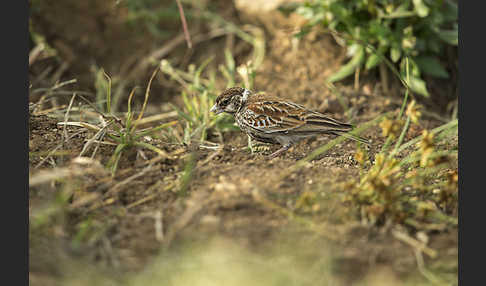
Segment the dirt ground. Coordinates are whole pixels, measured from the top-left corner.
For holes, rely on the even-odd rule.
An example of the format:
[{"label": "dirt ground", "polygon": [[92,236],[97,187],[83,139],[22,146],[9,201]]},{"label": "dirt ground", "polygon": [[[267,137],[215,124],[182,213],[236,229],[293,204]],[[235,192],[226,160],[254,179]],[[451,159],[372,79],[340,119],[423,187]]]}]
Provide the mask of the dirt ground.
[{"label": "dirt ground", "polygon": [[[93,277],[102,272],[115,281],[129,275],[137,275],[153,267],[164,253],[174,253],[192,243],[201,243],[211,249],[211,242],[222,240],[228,249],[238,257],[243,249],[252,255],[263,255],[263,263],[268,263],[276,252],[297,256],[295,264],[304,269],[319,258],[330,257],[332,270],[312,270],[310,276],[320,273],[329,273],[334,285],[433,285],[418,266],[417,254],[411,246],[396,238],[393,227],[364,225],[357,219],[355,212],[342,202],[345,183],[359,177],[359,166],[353,157],[356,150],[356,143],[346,140],[297,171],[286,173],[287,168],[332,138],[326,136],[305,140],[277,159],[269,160],[264,156],[271,150],[251,154],[247,147],[247,137],[239,132],[225,133],[222,149],[197,148],[156,141],[156,145],[168,153],[168,158],[161,158],[151,151],[144,151],[146,159],[135,152],[123,155],[116,176],[112,177],[101,165],[106,165],[115,147],[102,144],[91,162],[73,162],[93,133],[83,132],[75,135],[79,128],[71,126],[64,130],[59,119],[51,116],[31,114],[29,121],[29,163],[31,178],[43,171],[68,170],[64,178],[30,187],[29,206],[32,218],[51,210],[50,202],[57,199],[60,188],[69,194],[61,215],[54,216],[55,227],[30,229],[30,285],[63,285],[65,279],[84,275],[72,269],[80,264],[93,271]],[[309,37],[300,42],[298,48],[293,48],[289,33],[272,34],[267,43],[267,53],[261,70],[256,76],[255,89],[287,98],[345,121],[344,111],[337,98],[323,83],[343,62],[346,53],[328,36]],[[399,109],[402,101],[399,94],[383,94],[375,75],[363,74],[356,90],[352,79],[337,86],[351,111],[352,122],[358,125],[386,112]],[[457,285],[457,229],[428,232],[428,247],[437,251],[435,259],[424,254],[425,266],[453,285]],[[418,136],[422,130],[436,127],[444,123],[425,114],[420,127],[409,129],[405,141]],[[362,134],[374,142],[369,151],[372,158],[384,141],[379,127],[375,126]],[[190,158],[195,159],[195,166],[186,189],[177,183]],[[318,194],[319,200],[302,203],[310,193]],[[43,162],[49,152],[57,148],[56,153]],[[62,145],[65,132],[72,137]],[[279,146],[270,146],[272,152]]]}]

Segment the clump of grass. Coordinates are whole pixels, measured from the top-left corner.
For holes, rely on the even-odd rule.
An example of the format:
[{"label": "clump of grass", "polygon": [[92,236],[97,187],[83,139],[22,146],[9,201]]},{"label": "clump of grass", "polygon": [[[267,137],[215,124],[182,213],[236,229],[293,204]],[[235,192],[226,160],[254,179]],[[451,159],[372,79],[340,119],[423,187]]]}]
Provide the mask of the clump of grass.
[{"label": "clump of grass", "polygon": [[[107,134],[111,139],[115,141],[117,145],[112,156],[108,162],[108,166],[111,170],[113,175],[115,174],[119,162],[122,155],[125,150],[135,147],[148,149],[162,156],[167,156],[166,152],[157,147],[142,140],[143,137],[171,126],[175,125],[178,122],[174,121],[162,124],[156,127],[150,128],[146,130],[139,130],[139,123],[143,116],[145,111],[150,94],[150,88],[152,81],[157,73],[158,69],[156,69],[152,74],[145,92],[145,98],[141,110],[136,119],[134,119],[134,113],[131,108],[131,102],[135,92],[135,89],[132,90],[129,96],[127,104],[127,110],[124,121],[119,120],[115,120],[114,129],[114,133],[107,132]],[[108,90],[107,95],[107,111],[110,112],[110,93]]]}]

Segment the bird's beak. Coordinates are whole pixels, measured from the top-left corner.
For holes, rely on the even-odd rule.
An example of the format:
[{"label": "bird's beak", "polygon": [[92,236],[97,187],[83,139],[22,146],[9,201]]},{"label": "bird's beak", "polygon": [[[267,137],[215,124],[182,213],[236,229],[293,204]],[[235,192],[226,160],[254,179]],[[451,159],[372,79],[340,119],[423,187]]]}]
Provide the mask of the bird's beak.
[{"label": "bird's beak", "polygon": [[214,112],[216,115],[221,113],[224,111],[221,109],[215,104],[210,110],[210,112]]}]

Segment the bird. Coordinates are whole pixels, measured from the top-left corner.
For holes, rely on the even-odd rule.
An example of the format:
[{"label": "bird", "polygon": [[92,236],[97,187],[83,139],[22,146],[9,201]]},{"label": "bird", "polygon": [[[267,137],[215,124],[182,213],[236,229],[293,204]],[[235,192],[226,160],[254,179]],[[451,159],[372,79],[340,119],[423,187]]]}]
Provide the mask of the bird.
[{"label": "bird", "polygon": [[367,139],[348,133],[353,129],[353,125],[336,120],[316,111],[311,110],[299,104],[277,97],[261,93],[254,93],[248,89],[240,87],[231,87],[219,94],[215,100],[215,104],[211,107],[210,111],[216,115],[224,112],[233,116],[238,127],[252,139],[261,142],[275,144],[280,144],[282,147],[273,153],[269,155],[269,159],[274,158],[285,152],[292,146],[305,138],[322,134],[327,134],[342,135],[346,137],[368,145],[370,144]]}]

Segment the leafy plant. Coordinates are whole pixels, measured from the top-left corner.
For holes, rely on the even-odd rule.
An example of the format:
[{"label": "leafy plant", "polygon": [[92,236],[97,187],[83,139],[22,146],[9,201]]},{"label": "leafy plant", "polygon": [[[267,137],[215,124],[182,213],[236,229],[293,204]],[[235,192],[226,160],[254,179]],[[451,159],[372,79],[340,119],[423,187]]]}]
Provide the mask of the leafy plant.
[{"label": "leafy plant", "polygon": [[370,70],[389,61],[399,66],[400,72],[404,78],[405,72],[405,58],[409,57],[410,75],[407,84],[415,92],[424,96],[430,96],[423,78],[424,74],[440,78],[448,78],[449,74],[438,59],[444,53],[444,47],[448,45],[457,46],[458,42],[457,3],[451,0],[407,0],[403,1],[385,0],[374,1],[370,0],[345,1],[329,0],[312,0],[297,5],[294,11],[310,20],[296,36],[301,36],[309,32],[313,26],[322,26],[332,31],[339,42],[345,45],[351,59],[329,78],[329,82],[339,81],[351,75],[359,68]]}]

